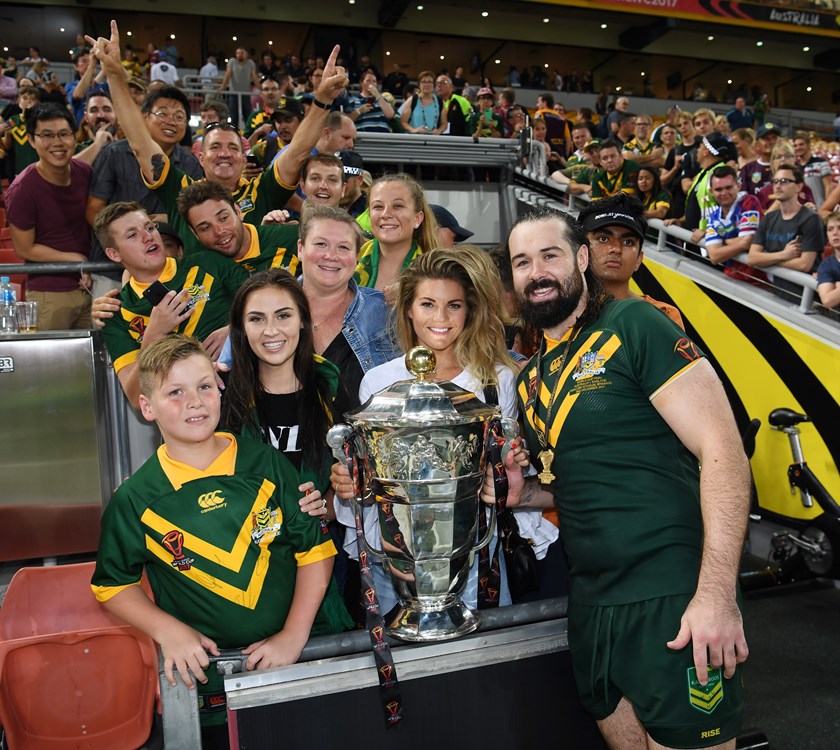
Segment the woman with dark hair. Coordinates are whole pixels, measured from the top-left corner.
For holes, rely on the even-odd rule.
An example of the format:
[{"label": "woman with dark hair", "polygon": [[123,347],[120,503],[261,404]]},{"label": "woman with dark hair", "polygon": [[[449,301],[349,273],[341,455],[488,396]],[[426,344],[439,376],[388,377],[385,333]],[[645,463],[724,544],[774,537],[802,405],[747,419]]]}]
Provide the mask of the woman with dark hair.
[{"label": "woman with dark hair", "polygon": [[643,203],[645,209],[644,218],[648,220],[653,218],[664,219],[670,209],[671,201],[670,196],[662,187],[660,179],[659,170],[648,166],[641,166],[638,171],[637,178],[638,199]]}]

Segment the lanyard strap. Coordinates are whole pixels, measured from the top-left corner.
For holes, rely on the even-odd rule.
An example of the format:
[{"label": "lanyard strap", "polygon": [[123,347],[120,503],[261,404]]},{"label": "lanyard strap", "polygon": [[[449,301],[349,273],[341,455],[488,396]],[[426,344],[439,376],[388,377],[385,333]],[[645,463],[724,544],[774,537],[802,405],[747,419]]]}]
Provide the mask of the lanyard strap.
[{"label": "lanyard strap", "polygon": [[[501,586],[500,555],[499,551],[501,546],[497,540],[492,558],[489,553],[490,543],[479,550],[478,585],[477,600],[479,610],[498,607]],[[488,439],[487,452],[487,460],[491,463],[494,481],[495,501],[494,513],[500,513],[505,510],[508,491],[508,480],[502,456],[502,448],[505,444],[505,437],[500,420],[495,417],[491,423]],[[487,512],[482,506],[479,510],[479,538],[483,539],[487,533]]]},{"label": "lanyard strap", "polygon": [[365,622],[372,647],[379,685],[379,692],[387,729],[394,727],[402,720],[402,701],[398,683],[397,672],[389,644],[385,636],[385,623],[379,608],[369,556],[364,543],[363,522],[357,499],[360,497],[358,464],[354,456],[350,439],[345,439],[343,445],[344,459],[356,491],[356,498],[351,502],[354,512],[361,581],[365,611]]}]

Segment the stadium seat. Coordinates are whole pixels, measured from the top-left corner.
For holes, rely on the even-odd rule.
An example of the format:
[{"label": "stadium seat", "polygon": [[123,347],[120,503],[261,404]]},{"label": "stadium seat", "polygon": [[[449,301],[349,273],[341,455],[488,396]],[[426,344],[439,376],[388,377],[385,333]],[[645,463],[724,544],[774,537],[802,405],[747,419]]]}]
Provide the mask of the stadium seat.
[{"label": "stadium seat", "polygon": [[11,246],[11,227],[3,225],[0,225],[0,241],[7,243],[10,248]]},{"label": "stadium seat", "polygon": [[89,585],[95,563],[19,569],[10,583],[0,611],[0,724],[5,729],[7,746],[13,750],[126,750],[142,747],[151,733],[157,689],[157,651],[153,640],[107,612],[96,600]]}]

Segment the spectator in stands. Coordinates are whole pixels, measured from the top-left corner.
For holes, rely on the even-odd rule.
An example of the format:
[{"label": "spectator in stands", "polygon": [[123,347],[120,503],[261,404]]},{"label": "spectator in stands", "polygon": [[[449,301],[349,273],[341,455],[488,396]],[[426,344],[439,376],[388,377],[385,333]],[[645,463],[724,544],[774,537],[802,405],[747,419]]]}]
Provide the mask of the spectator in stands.
[{"label": "spectator in stands", "polygon": [[618,120],[618,130],[613,134],[612,138],[618,142],[623,146],[630,141],[633,136],[635,127],[635,116],[630,113],[623,113]]},{"label": "spectator in stands", "polygon": [[[771,266],[778,266],[808,274],[813,272],[824,247],[822,222],[816,212],[799,204],[797,197],[804,180],[802,169],[794,164],[782,164],[774,173],[772,181],[776,197],[780,205],[779,210],[763,216],[749,249],[748,264],[755,268],[767,268]],[[779,289],[797,298],[801,296],[802,286],[775,277],[774,285]]]},{"label": "spectator in stands", "polygon": [[835,185],[827,196],[825,201],[819,208],[819,216],[825,220],[833,212],[840,207],[840,185]]},{"label": "spectator in stands", "polygon": [[257,73],[261,79],[268,78],[276,80],[278,75],[282,69],[277,63],[277,59],[275,53],[269,49],[265,49],[260,56],[261,61],[257,69]]},{"label": "spectator in stands", "polygon": [[756,126],[760,127],[765,124],[766,116],[768,115],[772,108],[769,101],[769,95],[765,93],[757,97],[754,102],[754,107],[756,119]]},{"label": "spectator in stands", "polygon": [[167,86],[175,86],[180,87],[181,83],[179,78],[177,69],[173,63],[161,59],[161,53],[156,51],[152,57],[152,64],[150,70],[150,82],[161,81]]},{"label": "spectator in stands", "polygon": [[[640,114],[634,117],[634,136],[624,144],[623,149],[626,155],[641,166],[647,165],[657,170],[665,164],[663,149],[650,139],[650,133],[652,126],[652,119],[650,115]],[[618,134],[621,135],[621,127]]]},{"label": "spectator in stands", "polygon": [[811,134],[806,131],[799,130],[795,133],[793,141],[793,148],[797,164],[803,169],[805,184],[810,188],[817,206],[821,206],[831,189],[832,183],[832,170],[827,160],[822,157],[814,155],[811,150]]},{"label": "spectator in stands", "polygon": [[637,194],[644,207],[644,218],[648,220],[653,218],[664,219],[670,208],[670,195],[662,188],[658,169],[647,165],[639,167],[637,178]]},{"label": "spectator in stands", "polygon": [[355,277],[360,286],[376,288],[384,291],[387,303],[392,304],[395,298],[397,284],[403,269],[426,250],[434,247],[437,242],[437,223],[420,185],[411,177],[402,172],[382,175],[372,185],[369,198],[371,230],[375,238],[363,245],[356,270]]},{"label": "spectator in stands", "polygon": [[403,72],[399,63],[394,63],[391,72],[385,78],[383,82],[384,89],[392,94],[396,98],[402,98],[405,87],[409,80],[407,74]]},{"label": "spectator in stands", "polygon": [[[68,109],[49,104],[40,104],[25,111],[25,123],[30,141],[39,159],[21,171],[4,194],[15,253],[26,262],[85,262],[90,254],[90,231],[84,219],[84,212],[92,170],[87,162],[73,158],[75,122]],[[89,285],[89,276],[76,273],[30,275],[27,284],[27,300],[39,302],[39,329],[46,330],[86,329],[91,328]]]},{"label": "spectator in stands", "polygon": [[592,189],[592,181],[596,172],[600,169],[600,156],[598,150],[600,143],[597,139],[592,139],[584,148],[585,161],[552,173],[550,178],[561,184],[567,186],[567,191],[572,195],[582,194],[591,195]]},{"label": "spectator in stands", "polygon": [[755,284],[767,283],[767,275],[733,259],[738,254],[748,252],[762,216],[761,208],[758,199],[744,191],[739,191],[738,173],[732,166],[721,165],[712,170],[710,185],[714,202],[705,208],[706,228],[703,252],[714,264],[723,264],[723,272],[733,278]]},{"label": "spectator in stands", "polygon": [[504,126],[499,115],[495,112],[493,107],[494,101],[494,96],[491,89],[484,87],[479,90],[477,98],[478,108],[477,116],[474,121],[474,129],[472,134],[473,138],[485,137],[500,138],[504,132]]},{"label": "spectator in stands", "polygon": [[618,131],[620,122],[623,115],[629,112],[630,101],[628,97],[621,96],[616,99],[613,111],[607,116],[606,123],[606,132],[605,134],[607,138],[613,138]]},{"label": "spectator in stands", "polygon": [[27,111],[40,103],[41,95],[40,90],[33,86],[21,86],[18,92],[17,103],[21,112],[2,124],[3,132],[2,146],[8,155],[11,151],[14,167],[12,177],[20,173],[28,166],[38,161],[39,157],[29,137],[24,119]]},{"label": "spectator in stands", "polygon": [[756,159],[746,164],[740,171],[740,177],[741,189],[757,196],[763,187],[770,182],[773,173],[770,161],[773,149],[780,137],[780,132],[778,127],[772,123],[766,123],[758,128],[756,132],[755,149]]},{"label": "spectator in stands", "polygon": [[682,154],[678,153],[678,132],[676,127],[666,122],[661,128],[659,132],[664,162],[660,170],[660,179],[663,186],[669,190],[676,177],[676,184],[679,184],[679,176],[681,173]]},{"label": "spectator in stands", "polygon": [[684,324],[678,310],[674,307],[647,296],[640,297],[630,290],[630,280],[645,259],[642,248],[647,230],[647,223],[643,215],[643,207],[638,199],[625,193],[618,193],[581,209],[578,220],[589,238],[591,272],[602,282],[606,292],[616,299],[643,299],[661,311],[683,329]]},{"label": "spectator in stands", "polygon": [[455,71],[455,73],[452,77],[452,85],[456,94],[462,95],[464,89],[468,84],[464,76],[464,67],[458,66]]},{"label": "spectator in stands", "polygon": [[820,263],[817,272],[818,292],[822,304],[827,308],[840,308],[840,212],[833,212],[826,220],[826,231],[829,245],[834,253],[827,257]]},{"label": "spectator in stands", "polygon": [[305,200],[313,204],[339,206],[345,190],[345,174],[343,161],[333,153],[317,153],[308,157],[301,166],[301,177],[300,186],[305,196]]},{"label": "spectator in stands", "polygon": [[[229,123],[230,113],[227,104],[220,99],[212,98],[208,98],[202,104],[200,108],[200,118],[202,130],[201,135],[196,135],[193,139],[192,154],[198,158],[201,151],[204,135],[211,124],[220,122],[225,123]],[[243,137],[241,138],[243,153],[247,152],[249,145],[248,140]]]},{"label": "spectator in stands", "polygon": [[[661,134],[662,129],[666,124],[672,126],[679,136],[678,122],[679,122],[679,116],[682,110],[678,105],[670,105],[666,111],[666,120],[655,128],[653,130],[651,134],[650,139],[656,143],[662,143]],[[677,141],[677,142],[681,142],[681,135]]]},{"label": "spectator in stands", "polygon": [[[278,108],[278,102],[281,97],[279,84],[273,78],[265,77],[260,81],[260,97],[261,105],[249,114],[244,130],[244,135],[253,144],[259,140],[268,136],[272,129],[271,116],[277,109],[285,109],[286,100]],[[303,112],[296,101],[292,108],[298,115],[299,121],[303,116]]]},{"label": "spectator in stands", "polygon": [[736,146],[738,154],[738,165],[739,169],[744,167],[748,163],[752,161],[756,158],[753,146],[755,139],[755,131],[749,128],[740,128],[733,131],[731,135],[732,144]]},{"label": "spectator in stands", "polygon": [[508,118],[508,114],[510,110],[515,104],[516,91],[512,88],[509,87],[502,89],[499,95],[498,104],[495,108],[496,113],[500,115],[504,128],[503,137],[510,137],[512,134],[512,127],[509,123]]},{"label": "spectator in stands", "polygon": [[[784,163],[795,163],[795,156],[793,146],[786,140],[780,139],[776,144],[771,155],[771,168],[774,172]],[[766,214],[779,209],[779,203],[776,201],[774,187],[771,183],[764,186],[757,196],[762,208],[763,213]],[[816,210],[816,204],[812,191],[807,184],[803,183],[800,188],[797,198],[800,204]]]},{"label": "spectator in stands", "polygon": [[736,98],[734,108],[726,113],[726,118],[732,131],[742,128],[755,128],[755,115],[746,105],[746,100],[742,95]]},{"label": "spectator in stands", "polygon": [[248,108],[247,98],[241,95],[249,94],[252,86],[259,87],[260,83],[254,62],[249,58],[247,50],[240,46],[235,49],[235,56],[229,60],[225,74],[222,81],[217,90],[221,92],[228,90],[238,95],[230,96],[230,109],[234,116],[235,125],[243,122],[245,113]]},{"label": "spectator in stands", "polygon": [[730,125],[725,115],[716,115],[714,123],[714,130],[717,132],[722,134],[728,138],[731,134]]},{"label": "spectator in stands", "polygon": [[435,204],[430,204],[438,226],[437,233],[437,247],[454,247],[456,243],[464,242],[473,236],[473,232],[462,227],[452,213],[443,206]]},{"label": "spectator in stands", "polygon": [[359,94],[351,96],[349,100],[352,109],[346,113],[354,122],[358,132],[391,132],[391,123],[395,114],[394,109],[378,89],[378,78],[374,72],[369,71],[362,74]]},{"label": "spectator in stands", "polygon": [[270,114],[268,122],[264,122],[257,127],[248,138],[249,144],[254,147],[267,138],[276,141],[270,149],[266,146],[266,153],[262,163],[270,163],[277,152],[277,147],[282,148],[290,143],[304,117],[304,108],[300,102],[292,98],[282,97],[276,102],[274,111]]},{"label": "spectator in stands", "polygon": [[360,84],[366,72],[372,71],[377,81],[381,80],[381,75],[377,68],[371,61],[369,55],[365,53],[360,56],[358,64],[350,73],[351,82],[359,82]]},{"label": "spectator in stands", "polygon": [[[407,100],[401,116],[401,122],[403,130],[408,133],[426,135],[440,135],[447,129],[448,122],[447,115],[447,109],[442,98],[435,93],[435,74],[427,70],[421,72],[418,77],[419,83],[419,90]],[[491,108],[492,106],[492,91],[491,93]]]},{"label": "spectator in stands", "polygon": [[130,92],[133,100],[138,107],[142,107],[144,101],[147,93],[147,84],[142,78],[136,77],[131,77],[128,81]]},{"label": "spectator in stands", "polygon": [[216,56],[211,54],[207,56],[205,64],[199,69],[198,74],[202,86],[209,88],[213,86],[215,82],[215,80],[220,74],[217,63]]},{"label": "spectator in stands", "polygon": [[592,191],[591,196],[593,201],[612,196],[622,192],[635,196],[637,192],[636,185],[638,166],[634,161],[624,158],[619,144],[615,140],[609,139],[600,143],[598,147],[601,168],[596,171],[592,179]]},{"label": "spectator in stands", "polygon": [[367,209],[367,196],[362,189],[364,176],[364,160],[358,152],[348,149],[344,149],[336,152],[343,165],[344,192],[339,205],[349,213],[357,221],[362,214],[367,214],[366,221],[358,222],[362,227],[369,230],[369,213]]},{"label": "spectator in stands", "polygon": [[567,160],[565,165],[568,167],[587,162],[586,155],[584,150],[586,145],[591,139],[590,131],[586,122],[579,121],[573,126],[571,136],[575,150]]},{"label": "spectator in stands", "polygon": [[586,124],[590,132],[590,139],[595,138],[598,132],[598,126],[594,123],[593,118],[594,117],[592,109],[587,107],[581,107],[578,111],[577,123],[582,123]]},{"label": "spectator in stands", "polygon": [[87,102],[82,126],[78,129],[77,134],[76,158],[81,158],[91,164],[96,160],[102,148],[113,141],[117,134],[117,128],[116,115],[109,95],[102,93],[89,96]]},{"label": "spectator in stands", "polygon": [[572,149],[570,127],[565,118],[558,115],[554,110],[555,101],[553,95],[547,91],[538,95],[535,117],[541,117],[545,120],[547,129],[547,141],[552,151],[559,155],[561,164],[565,159]]},{"label": "spectator in stands", "polygon": [[86,98],[91,94],[103,91],[107,93],[107,85],[98,80],[94,82],[94,76],[96,72],[96,65],[91,65],[91,57],[87,50],[74,57],[73,64],[77,79],[66,84],[64,88],[67,101],[76,120],[77,126],[81,125],[84,119]]},{"label": "spectator in stands", "polygon": [[473,108],[469,101],[455,92],[453,82],[447,74],[440,74],[436,80],[436,91],[438,96],[443,102],[448,124],[448,134],[458,136],[472,135],[470,123],[474,115]]},{"label": "spectator in stands", "polygon": [[692,117],[693,130],[695,135],[693,143],[683,140],[683,146],[690,146],[684,152],[681,181],[682,189],[687,195],[692,181],[700,170],[700,166],[697,157],[697,151],[703,137],[714,132],[714,112],[706,108],[702,108],[695,111]]}]

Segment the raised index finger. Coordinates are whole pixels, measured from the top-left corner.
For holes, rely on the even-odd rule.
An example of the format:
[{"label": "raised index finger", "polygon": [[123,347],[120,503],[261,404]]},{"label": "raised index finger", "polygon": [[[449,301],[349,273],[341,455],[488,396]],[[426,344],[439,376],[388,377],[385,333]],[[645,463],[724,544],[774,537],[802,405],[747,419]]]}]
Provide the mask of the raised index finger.
[{"label": "raised index finger", "polygon": [[340,50],[340,45],[335,45],[324,67],[324,77],[335,74],[335,66]]},{"label": "raised index finger", "polygon": [[112,19],[110,23],[111,33],[111,41],[119,46],[119,33],[117,24],[116,20]]}]

